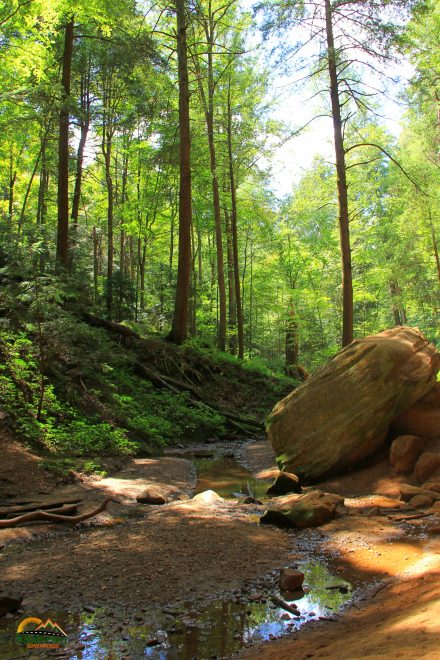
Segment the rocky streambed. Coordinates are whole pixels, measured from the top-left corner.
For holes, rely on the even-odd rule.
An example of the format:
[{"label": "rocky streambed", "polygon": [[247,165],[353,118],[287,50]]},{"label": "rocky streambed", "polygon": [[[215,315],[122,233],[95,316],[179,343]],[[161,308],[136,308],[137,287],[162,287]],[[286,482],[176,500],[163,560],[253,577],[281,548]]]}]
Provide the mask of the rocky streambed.
[{"label": "rocky streambed", "polygon": [[[273,473],[273,459],[266,440],[246,443],[207,444],[201,447],[177,448],[162,459],[139,459],[121,472],[105,479],[90,478],[68,490],[82,493],[85,499],[112,492],[120,501],[110,511],[73,530],[46,529],[24,544],[17,538],[5,543],[0,560],[1,590],[24,595],[22,611],[0,619],[0,660],[22,657],[62,657],[97,660],[112,658],[135,660],[144,657],[178,659],[228,658],[240,652],[277,657],[277,638],[286,639],[285,644],[298,644],[305,630],[318,626],[336,630],[350,611],[362,612],[396,585],[428,570],[436,572],[440,549],[437,539],[427,533],[433,517],[412,518],[406,504],[397,500],[398,485],[385,477],[385,469],[372,465],[355,478],[357,491],[353,489],[353,475],[327,486],[348,496],[344,513],[319,529],[283,530],[258,523],[267,505],[263,497]],[[16,628],[24,616],[54,619],[67,633],[66,645],[54,650],[27,650],[17,645]],[[287,567],[304,573],[303,590],[291,593],[280,590],[280,570]],[[138,504],[135,499],[147,488],[162,492],[170,502],[164,506]],[[214,491],[220,495],[189,499],[194,492]]]}]

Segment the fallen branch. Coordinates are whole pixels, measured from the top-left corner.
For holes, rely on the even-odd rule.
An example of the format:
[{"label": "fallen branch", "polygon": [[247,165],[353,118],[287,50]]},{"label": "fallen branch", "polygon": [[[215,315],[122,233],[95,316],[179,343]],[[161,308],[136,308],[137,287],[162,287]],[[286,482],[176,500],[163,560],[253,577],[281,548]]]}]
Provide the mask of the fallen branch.
[{"label": "fallen branch", "polygon": [[98,317],[89,313],[84,312],[83,317],[86,322],[96,327],[104,328],[109,331],[123,336],[137,339],[141,339],[140,335],[129,327]]},{"label": "fallen branch", "polygon": [[[55,514],[60,514],[70,516],[77,512],[78,504],[68,504],[55,508],[51,509],[46,513]],[[9,521],[14,519],[14,515],[6,517],[6,521],[10,522]],[[47,512],[42,507],[37,511]],[[34,513],[34,511],[28,513]]]},{"label": "fallen branch", "polygon": [[300,611],[296,608],[292,606],[288,603],[282,599],[275,595],[274,594],[271,598],[271,599],[274,603],[290,613],[296,616],[300,616]]},{"label": "fallen branch", "polygon": [[14,505],[0,509],[0,518],[7,518],[13,516],[11,515],[39,510],[48,510],[57,509],[65,505],[72,504],[77,504],[82,501],[81,498],[73,498],[60,501],[53,501],[45,503],[43,502],[30,502],[20,506]]},{"label": "fallen branch", "polygon": [[[74,525],[98,514],[105,510],[112,498],[106,498],[97,508],[89,512],[75,516],[64,515],[59,513],[51,513],[40,510],[24,514],[15,518],[6,520],[0,520],[0,529],[14,527],[24,523],[38,521],[42,520],[52,522]],[[63,507],[64,511],[68,507]]]},{"label": "fallen branch", "polygon": [[[168,383],[166,378],[141,364],[142,363],[137,362],[134,366],[134,370],[136,374],[147,379],[155,385],[168,390],[174,393],[180,394],[180,390]],[[183,389],[182,387],[179,389]]]},{"label": "fallen branch", "polygon": [[142,364],[138,362],[135,365],[135,373],[149,380],[154,384],[162,388],[164,388],[174,393],[180,394],[181,391],[188,391],[195,398],[209,408],[228,419],[242,430],[241,426],[249,426],[264,431],[264,424],[252,418],[246,418],[223,410],[206,401],[194,387],[176,379],[165,376],[156,372]]}]

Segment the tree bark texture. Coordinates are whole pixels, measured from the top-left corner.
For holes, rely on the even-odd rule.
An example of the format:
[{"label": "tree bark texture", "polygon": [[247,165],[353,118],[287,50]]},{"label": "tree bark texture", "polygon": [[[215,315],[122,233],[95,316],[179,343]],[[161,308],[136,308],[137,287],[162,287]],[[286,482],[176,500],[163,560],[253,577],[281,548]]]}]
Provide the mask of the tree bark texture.
[{"label": "tree bark texture", "polygon": [[74,21],[73,17],[65,24],[63,57],[62,62],[62,91],[61,106],[59,118],[58,163],[57,228],[57,243],[56,260],[58,269],[68,269],[69,213],[69,111],[68,103],[70,95],[74,32]]},{"label": "tree bark texture", "polygon": [[339,88],[335,47],[333,31],[332,10],[330,0],[325,0],[326,28],[328,67],[330,82],[330,90],[334,135],[337,177],[338,202],[342,271],[343,322],[342,335],[342,346],[349,344],[353,339],[353,295],[351,249],[350,242],[348,200],[345,155],[341,111],[339,100]]},{"label": "tree bark texture", "polygon": [[178,69],[179,87],[179,135],[180,139],[179,150],[180,183],[179,190],[179,230],[178,267],[176,291],[173,320],[168,339],[175,343],[181,343],[186,340],[187,336],[189,295],[190,290],[191,256],[191,239],[190,235],[192,216],[190,154],[191,147],[189,100],[189,87],[187,57],[187,47],[185,5],[184,0],[176,0]]}]

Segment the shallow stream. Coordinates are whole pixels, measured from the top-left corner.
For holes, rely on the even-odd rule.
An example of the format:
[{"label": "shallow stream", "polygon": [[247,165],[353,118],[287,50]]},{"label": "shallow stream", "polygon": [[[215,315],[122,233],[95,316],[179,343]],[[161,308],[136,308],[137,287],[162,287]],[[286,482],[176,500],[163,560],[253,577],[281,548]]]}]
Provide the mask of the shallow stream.
[{"label": "shallow stream", "polygon": [[[162,660],[179,660],[229,658],[244,647],[293,633],[310,620],[324,619],[335,620],[338,612],[372,586],[374,578],[340,565],[337,558],[329,555],[322,556],[322,534],[317,529],[301,533],[301,552],[305,559],[285,564],[297,567],[305,574],[304,591],[293,593],[279,593],[279,570],[275,570],[256,581],[232,592],[203,602],[182,602],[177,593],[175,603],[152,610],[147,602],[133,618],[112,608],[90,609],[80,615],[63,612],[51,612],[47,613],[65,629],[68,635],[67,647],[58,649],[55,657],[65,657],[74,660],[137,660],[144,657]],[[211,489],[226,498],[251,496],[256,499],[264,498],[268,482],[255,479],[251,472],[242,467],[230,456],[219,455],[205,456],[193,459],[197,474],[196,493]],[[0,658],[11,659],[30,656],[18,654],[13,633],[5,637],[5,628],[0,622],[0,631],[10,650],[10,654],[0,654]],[[280,598],[300,612],[295,614],[288,611],[278,603]],[[34,650],[34,657],[52,657],[52,652]]]}]

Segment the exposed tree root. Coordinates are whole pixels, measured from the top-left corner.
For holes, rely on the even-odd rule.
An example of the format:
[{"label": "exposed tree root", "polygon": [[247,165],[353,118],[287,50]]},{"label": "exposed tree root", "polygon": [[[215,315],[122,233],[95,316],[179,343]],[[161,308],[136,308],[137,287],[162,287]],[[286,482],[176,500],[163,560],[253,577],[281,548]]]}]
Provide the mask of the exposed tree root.
[{"label": "exposed tree root", "polygon": [[106,509],[110,501],[115,501],[111,498],[106,498],[97,508],[89,512],[75,516],[71,515],[67,515],[70,510],[71,512],[73,507],[76,511],[76,505],[68,505],[55,510],[59,513],[51,513],[40,510],[27,513],[12,519],[4,520],[0,520],[0,529],[14,527],[24,523],[44,520],[45,521],[60,523],[65,523],[70,525],[74,525],[97,515]]},{"label": "exposed tree root", "polygon": [[30,501],[29,503],[22,505],[13,505],[1,508],[0,509],[0,518],[9,518],[14,517],[13,514],[19,514],[39,510],[55,510],[66,505],[73,504],[78,505],[78,503],[82,501],[81,498],[74,498],[61,501],[41,502],[34,502]]}]

